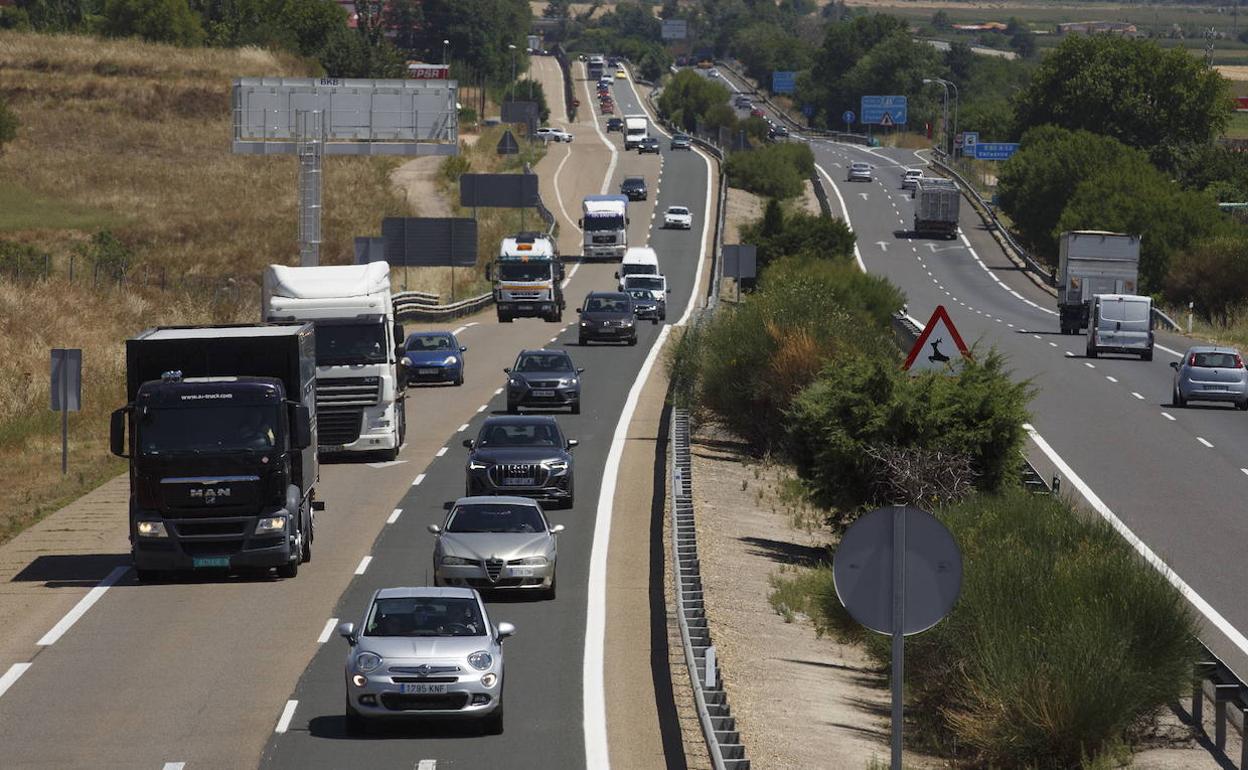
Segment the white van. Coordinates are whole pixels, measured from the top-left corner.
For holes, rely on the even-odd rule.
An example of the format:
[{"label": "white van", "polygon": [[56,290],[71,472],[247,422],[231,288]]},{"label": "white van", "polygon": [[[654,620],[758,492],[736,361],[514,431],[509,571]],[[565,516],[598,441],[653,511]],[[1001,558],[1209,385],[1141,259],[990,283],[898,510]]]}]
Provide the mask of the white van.
[{"label": "white van", "polygon": [[650,247],[630,247],[626,251],[621,263],[620,269],[615,275],[618,281],[618,291],[624,291],[624,280],[627,275],[660,275],[660,271],[656,252]]},{"label": "white van", "polygon": [[1154,340],[1151,298],[1146,296],[1115,294],[1098,294],[1093,296],[1090,304],[1086,355],[1090,358],[1095,358],[1102,352],[1137,354],[1145,361],[1152,361]]}]

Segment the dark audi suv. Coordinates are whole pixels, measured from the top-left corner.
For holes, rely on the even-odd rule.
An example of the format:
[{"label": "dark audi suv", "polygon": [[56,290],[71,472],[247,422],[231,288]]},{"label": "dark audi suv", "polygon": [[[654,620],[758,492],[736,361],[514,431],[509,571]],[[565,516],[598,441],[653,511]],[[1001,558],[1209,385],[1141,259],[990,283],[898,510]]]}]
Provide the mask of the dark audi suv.
[{"label": "dark audi suv", "polygon": [[585,369],[575,367],[571,357],[565,350],[522,350],[513,366],[503,370],[509,375],[506,387],[507,407],[508,414],[516,414],[520,407],[570,407],[572,414],[580,414],[580,375]]},{"label": "dark audi suv", "polygon": [[578,343],[584,345],[591,341],[625,341],[630,345],[637,344],[636,316],[633,301],[629,294],[622,292],[591,292],[586,298],[582,307],[576,310],[580,315]]},{"label": "dark audi suv", "polygon": [[555,418],[547,416],[525,415],[521,416],[494,416],[485,420],[476,439],[466,439],[463,445],[470,450],[466,468],[465,496],[486,495],[516,495],[571,507],[574,499],[573,459],[570,451],[579,442],[565,438]]},{"label": "dark audi suv", "polygon": [[648,193],[646,182],[644,178],[640,177],[628,177],[623,180],[620,189],[621,194],[625,195],[630,201],[646,200]]}]

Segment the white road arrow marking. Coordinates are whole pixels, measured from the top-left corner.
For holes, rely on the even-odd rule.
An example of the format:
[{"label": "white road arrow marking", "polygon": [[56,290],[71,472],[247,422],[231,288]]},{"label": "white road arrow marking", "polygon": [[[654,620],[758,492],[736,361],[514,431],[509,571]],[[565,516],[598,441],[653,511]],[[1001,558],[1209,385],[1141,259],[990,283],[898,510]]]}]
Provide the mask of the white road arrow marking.
[{"label": "white road arrow marking", "polygon": [[859,192],[860,197],[861,196],[864,201],[868,201],[868,193]]},{"label": "white road arrow marking", "polygon": [[876,243],[883,251],[887,251],[887,245],[888,245],[886,241],[881,240],[876,242]]}]

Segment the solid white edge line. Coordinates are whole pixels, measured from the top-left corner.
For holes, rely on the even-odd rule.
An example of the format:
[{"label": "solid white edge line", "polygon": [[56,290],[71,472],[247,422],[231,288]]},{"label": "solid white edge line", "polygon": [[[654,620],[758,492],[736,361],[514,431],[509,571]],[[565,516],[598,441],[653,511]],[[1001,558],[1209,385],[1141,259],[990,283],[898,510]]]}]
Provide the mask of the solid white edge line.
[{"label": "solid white edge line", "polygon": [[[844,220],[849,230],[853,233],[853,227],[850,219],[845,201],[836,185],[829,174],[820,166],[816,164],[816,168],[824,177],[832,188],[841,206]],[[854,251],[854,256],[860,270],[864,273],[868,273],[863,260],[857,242],[857,238],[855,238]]]},{"label": "solid white edge line", "polygon": [[648,353],[629,392],[612,436],[599,495],[587,584],[586,630],[583,660],[583,721],[586,767],[596,770],[609,768],[604,675],[604,650],[607,600],[606,577],[610,532],[620,462],[627,438],[628,429],[647,378],[672,327],[664,324]]},{"label": "solid white edge line", "polygon": [[60,639],[107,591],[112,586],[116,583],[130,570],[130,566],[117,566],[109,574],[94,587],[35,644],[39,646],[50,646]]},{"label": "solid white edge line", "polygon": [[1183,354],[1178,351],[1174,350],[1162,345],[1154,343],[1154,347],[1172,355],[1176,357],[1182,358]]},{"label": "solid white edge line", "polygon": [[703,158],[706,168],[706,198],[703,217],[703,225],[699,247],[699,255],[695,269],[694,284],[684,312],[674,325],[679,326],[686,325],[691,314],[701,295],[701,286],[706,257],[708,233],[711,221],[711,195],[714,184],[712,170],[714,164],[712,158],[699,148],[694,147],[696,153]]},{"label": "solid white edge line", "polygon": [[440,457],[444,456],[447,452],[448,448],[444,446],[439,449],[435,454],[435,457]]},{"label": "solid white edge line", "polygon": [[371,562],[374,558],[370,555],[366,555],[361,560],[354,572],[355,575],[364,575]]},{"label": "solid white edge line", "polygon": [[1222,633],[1244,654],[1248,655],[1248,639],[1197,593],[1122,522],[1030,424],[1022,425],[1035,444],[1074,485],[1092,507],[1152,566],[1156,569],[1214,626]]},{"label": "solid white edge line", "polygon": [[426,473],[421,473],[416,476],[412,482],[412,486],[418,486],[424,481],[426,477]]},{"label": "solid white edge line", "polygon": [[400,508],[397,508],[392,511],[386,522],[388,524],[394,524],[398,520],[404,510]]},{"label": "solid white edge line", "polygon": [[583,232],[577,221],[571,218],[567,211],[560,191],[559,182],[559,178],[564,166],[572,154],[572,146],[569,142],[567,145],[567,151],[564,157],[558,165],[554,173],[552,182],[560,211],[569,225],[579,233]]},{"label": "solid white edge line", "polygon": [[293,718],[298,702],[297,700],[288,700],[284,707],[281,715],[275,728],[275,733],[282,734],[286,733]]},{"label": "solid white edge line", "polygon": [[317,640],[317,644],[323,644],[330,640],[339,618],[332,617],[327,620]]},{"label": "solid white edge line", "polygon": [[6,672],[0,676],[0,696],[3,696],[8,689],[31,667],[33,663],[25,662],[12,664]]},{"label": "solid white edge line", "polygon": [[465,326],[460,326],[452,331],[452,334],[457,335],[465,331],[469,327]]}]

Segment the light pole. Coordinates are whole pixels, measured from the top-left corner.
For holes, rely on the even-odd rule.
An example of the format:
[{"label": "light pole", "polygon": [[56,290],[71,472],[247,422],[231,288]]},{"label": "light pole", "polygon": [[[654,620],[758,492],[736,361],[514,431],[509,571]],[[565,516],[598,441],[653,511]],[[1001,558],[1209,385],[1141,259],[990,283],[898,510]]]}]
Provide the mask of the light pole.
[{"label": "light pole", "polygon": [[509,44],[508,47],[511,52],[512,74],[511,83],[509,89],[512,96],[512,100],[514,101],[514,87],[516,80],[516,67],[515,56],[516,46],[513,44]]},{"label": "light pole", "polygon": [[448,48],[450,43],[449,39],[445,39],[442,41],[443,45],[443,54],[442,61],[443,65],[448,64]]},{"label": "light pole", "polygon": [[940,78],[923,78],[922,83],[927,84],[937,83],[941,85],[944,93],[941,147],[942,152],[946,152],[946,147],[949,147],[952,141],[950,133],[949,116],[949,82]]}]

